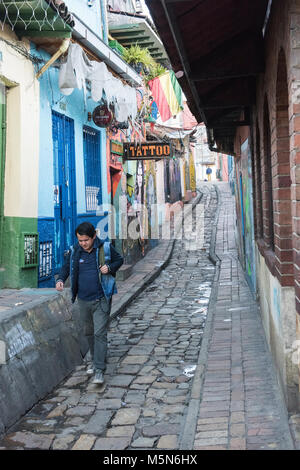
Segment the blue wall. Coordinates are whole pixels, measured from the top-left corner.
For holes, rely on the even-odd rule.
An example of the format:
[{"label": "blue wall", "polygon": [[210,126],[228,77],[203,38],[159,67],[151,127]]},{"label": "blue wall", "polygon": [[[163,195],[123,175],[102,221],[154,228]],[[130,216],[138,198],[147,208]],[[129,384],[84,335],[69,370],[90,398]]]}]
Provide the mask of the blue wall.
[{"label": "blue wall", "polygon": [[[100,4],[100,0],[91,0],[90,5],[92,6],[88,6],[88,0],[69,0],[65,3],[67,3],[69,11],[73,13],[78,16],[81,20],[83,22],[97,35],[101,38],[103,38],[102,31],[101,11]],[[76,17],[75,22],[76,24]]]},{"label": "blue wall", "polygon": [[[83,151],[83,125],[97,129],[100,133],[101,176],[102,188],[102,203],[108,203],[107,182],[106,147],[106,130],[95,126],[93,121],[88,121],[88,112],[92,112],[98,104],[88,97],[88,91],[85,101],[83,90],[75,89],[71,95],[65,96],[59,91],[58,80],[59,72],[57,68],[51,67],[40,77],[40,150],[39,173],[38,229],[40,242],[52,240],[54,244],[54,184],[53,161],[52,122],[52,109],[74,120],[75,148],[76,187],[77,205],[77,225],[87,219],[96,226],[100,219],[95,213],[86,213],[85,186]],[[52,275],[50,278],[39,282],[40,287],[54,286],[54,279]],[[37,55],[47,60],[51,57],[44,52],[33,51]]]}]

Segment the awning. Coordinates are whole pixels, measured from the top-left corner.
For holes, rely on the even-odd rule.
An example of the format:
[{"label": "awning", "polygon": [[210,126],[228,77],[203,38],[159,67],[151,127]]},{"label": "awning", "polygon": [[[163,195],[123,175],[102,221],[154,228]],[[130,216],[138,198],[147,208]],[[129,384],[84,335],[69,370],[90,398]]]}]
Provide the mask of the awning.
[{"label": "awning", "polygon": [[35,37],[60,38],[69,38],[72,34],[72,28],[74,25],[74,21],[68,10],[67,6],[63,3],[55,0],[40,0],[24,1],[18,0],[12,1],[2,0],[0,3],[0,24],[5,23],[11,27],[19,37],[26,36],[31,38]]},{"label": "awning", "polygon": [[249,125],[250,108],[255,102],[256,76],[264,71],[263,40],[263,32],[268,4],[268,0],[146,0],[147,6],[168,54],[175,72],[184,71],[183,75],[179,82],[187,98],[189,107],[198,121],[206,124],[211,149],[217,146],[219,151],[229,154],[234,154],[233,144],[236,127],[240,125]]}]

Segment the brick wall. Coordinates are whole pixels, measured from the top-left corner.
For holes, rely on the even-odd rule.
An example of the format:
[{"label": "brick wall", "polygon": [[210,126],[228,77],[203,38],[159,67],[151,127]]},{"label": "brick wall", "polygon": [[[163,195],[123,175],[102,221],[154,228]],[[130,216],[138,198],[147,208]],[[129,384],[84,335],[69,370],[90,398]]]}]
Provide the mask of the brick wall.
[{"label": "brick wall", "polygon": [[[258,246],[272,274],[276,276],[282,286],[294,286],[294,270],[295,256],[293,249],[294,213],[297,209],[293,203],[295,190],[295,178],[292,151],[293,145],[292,140],[293,134],[292,130],[294,118],[293,113],[293,86],[294,76],[291,52],[294,32],[291,21],[293,9],[299,10],[297,14],[300,14],[300,1],[274,1],[265,38],[265,73],[258,78],[257,85],[257,95],[256,108],[253,113],[253,120],[256,124],[253,130],[254,147],[254,177],[256,184],[254,195],[254,204],[256,227],[255,233]],[[298,17],[298,27],[300,32],[300,22]],[[261,194],[259,188],[259,181],[261,181]],[[260,227],[263,220],[263,228]]]},{"label": "brick wall", "polygon": [[290,151],[291,173],[292,185],[291,189],[292,203],[293,231],[293,255],[295,283],[296,305],[297,312],[300,313],[300,223],[300,156],[300,101],[299,97],[300,93],[300,0],[292,0],[290,7],[290,33],[291,37],[290,44],[290,67],[291,67],[289,80],[290,92],[290,123],[289,127],[290,135]]},{"label": "brick wall", "polygon": [[[259,250],[271,274],[276,277],[281,286],[280,293],[282,300],[279,318],[274,307],[274,287],[278,287],[276,282],[266,271],[264,263],[259,263],[257,282],[258,282],[262,316],[267,338],[279,375],[286,390],[288,409],[293,409],[299,397],[299,382],[290,353],[294,341],[300,334],[300,316],[295,316],[294,304],[298,314],[300,314],[300,0],[278,0],[272,2],[271,13],[264,38],[265,66],[264,73],[257,77],[256,86],[256,103],[252,110],[250,133],[253,162],[253,195],[255,239]],[[236,133],[235,148],[238,156],[241,137],[246,131],[240,127]]]}]

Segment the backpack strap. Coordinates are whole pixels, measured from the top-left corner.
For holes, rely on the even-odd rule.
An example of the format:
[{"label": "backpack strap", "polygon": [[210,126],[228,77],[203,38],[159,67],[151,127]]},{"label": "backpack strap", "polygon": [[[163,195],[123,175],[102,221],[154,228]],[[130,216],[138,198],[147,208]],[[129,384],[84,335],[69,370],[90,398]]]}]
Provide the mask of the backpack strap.
[{"label": "backpack strap", "polygon": [[111,259],[110,242],[104,242],[103,247],[104,250],[105,264],[107,263],[109,264],[111,260]]},{"label": "backpack strap", "polygon": [[99,265],[102,266],[105,264],[104,248],[102,244],[99,249],[98,247],[98,257]]}]

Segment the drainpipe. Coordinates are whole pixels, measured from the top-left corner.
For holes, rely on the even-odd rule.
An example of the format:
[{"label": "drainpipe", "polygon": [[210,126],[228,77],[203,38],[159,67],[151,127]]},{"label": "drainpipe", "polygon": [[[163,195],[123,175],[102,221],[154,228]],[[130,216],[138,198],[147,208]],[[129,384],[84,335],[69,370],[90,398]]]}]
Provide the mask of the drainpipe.
[{"label": "drainpipe", "polygon": [[103,35],[103,40],[107,45],[108,43],[108,25],[107,8],[107,4],[106,0],[100,0],[101,12],[102,25]]},{"label": "drainpipe", "polygon": [[57,51],[50,59],[41,69],[37,74],[36,77],[38,80],[44,72],[63,54],[68,50],[70,42],[70,38],[65,38],[67,39],[64,39],[60,47]]}]

